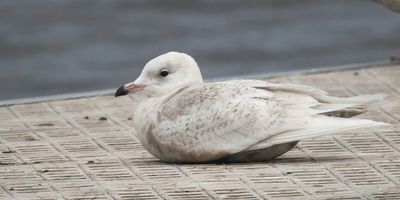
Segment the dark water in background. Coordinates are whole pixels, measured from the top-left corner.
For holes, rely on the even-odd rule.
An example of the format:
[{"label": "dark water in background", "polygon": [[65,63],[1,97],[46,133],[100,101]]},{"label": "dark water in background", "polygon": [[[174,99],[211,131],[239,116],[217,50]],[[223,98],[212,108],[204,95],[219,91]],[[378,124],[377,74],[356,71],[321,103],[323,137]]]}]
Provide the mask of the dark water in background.
[{"label": "dark water in background", "polygon": [[205,78],[211,78],[281,71],[373,61],[387,58],[392,55],[400,55],[400,16],[369,0],[295,0],[257,1],[251,0],[183,1],[77,0],[2,0],[0,4],[0,99],[5,99],[115,88],[128,81],[134,80],[146,62],[153,57],[171,50],[181,51],[192,55],[199,63]]}]

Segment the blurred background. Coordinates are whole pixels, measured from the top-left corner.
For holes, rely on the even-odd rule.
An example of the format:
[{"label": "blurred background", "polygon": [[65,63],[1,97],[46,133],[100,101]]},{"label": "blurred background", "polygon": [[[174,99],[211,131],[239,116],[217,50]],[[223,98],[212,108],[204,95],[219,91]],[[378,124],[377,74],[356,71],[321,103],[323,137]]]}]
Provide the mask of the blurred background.
[{"label": "blurred background", "polygon": [[139,74],[145,63],[153,57],[172,50],[188,53],[197,60],[206,79],[262,73],[270,73],[383,60],[394,55],[400,55],[400,14],[392,12],[370,0],[277,0],[273,1],[237,0],[159,1],[143,0],[139,1],[125,0],[110,1],[106,0],[39,0],[2,0],[0,4],[0,100],[116,88],[123,83],[134,80]]}]

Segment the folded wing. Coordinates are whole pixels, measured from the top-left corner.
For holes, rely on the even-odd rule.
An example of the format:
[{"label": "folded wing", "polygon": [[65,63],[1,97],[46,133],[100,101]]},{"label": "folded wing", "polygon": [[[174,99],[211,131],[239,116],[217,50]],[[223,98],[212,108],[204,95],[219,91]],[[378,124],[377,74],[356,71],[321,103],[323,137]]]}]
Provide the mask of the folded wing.
[{"label": "folded wing", "polygon": [[383,123],[359,119],[346,119],[335,117],[329,117],[324,114],[348,108],[364,106],[373,101],[380,99],[382,95],[372,95],[347,98],[331,97],[325,91],[306,86],[287,84],[274,84],[262,81],[245,80],[243,81],[230,81],[206,84],[199,86],[188,87],[164,99],[155,115],[156,120],[150,126],[148,135],[157,143],[157,151],[156,156],[165,161],[181,162],[201,162],[219,159],[238,152],[267,148],[273,145],[350,130],[358,128],[382,125]]}]

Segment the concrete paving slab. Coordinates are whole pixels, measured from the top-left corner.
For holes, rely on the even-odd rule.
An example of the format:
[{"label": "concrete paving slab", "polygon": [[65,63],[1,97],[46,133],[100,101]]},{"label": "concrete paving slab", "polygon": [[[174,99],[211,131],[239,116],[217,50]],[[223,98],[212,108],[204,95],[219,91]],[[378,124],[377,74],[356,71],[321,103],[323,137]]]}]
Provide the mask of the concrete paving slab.
[{"label": "concrete paving slab", "polygon": [[173,164],[160,162],[142,148],[132,133],[132,110],[136,105],[132,97],[123,97],[116,99],[111,95],[104,95],[62,100],[53,100],[4,106],[0,107],[0,199],[7,199],[400,199],[400,65],[391,64],[383,66],[379,65],[366,68],[307,74],[300,74],[270,79],[275,82],[280,81],[306,84],[319,87],[337,95],[345,96],[381,92],[389,95],[385,103],[376,106],[362,117],[392,123],[387,127],[350,132],[301,141],[295,149],[270,162],[221,164]]}]

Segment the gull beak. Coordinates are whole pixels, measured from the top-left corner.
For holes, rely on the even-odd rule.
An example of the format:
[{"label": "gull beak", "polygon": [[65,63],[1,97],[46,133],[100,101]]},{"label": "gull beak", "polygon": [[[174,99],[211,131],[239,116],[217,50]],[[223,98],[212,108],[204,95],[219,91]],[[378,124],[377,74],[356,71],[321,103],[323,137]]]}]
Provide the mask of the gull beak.
[{"label": "gull beak", "polygon": [[136,84],[133,82],[126,84],[122,86],[119,88],[118,89],[115,94],[115,97],[122,96],[126,95],[130,93],[134,93],[143,90],[145,87],[145,85],[140,85]]}]

